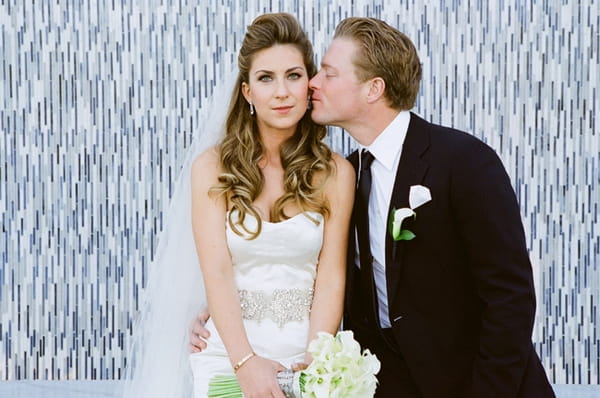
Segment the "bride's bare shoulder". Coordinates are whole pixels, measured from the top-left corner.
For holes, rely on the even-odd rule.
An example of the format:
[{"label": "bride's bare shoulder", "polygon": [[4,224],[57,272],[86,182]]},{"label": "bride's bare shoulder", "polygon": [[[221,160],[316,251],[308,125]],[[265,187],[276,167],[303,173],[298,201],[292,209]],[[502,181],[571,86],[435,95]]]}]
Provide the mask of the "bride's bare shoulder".
[{"label": "bride's bare shoulder", "polygon": [[218,145],[213,147],[209,148],[197,156],[194,160],[192,164],[192,177],[216,178],[220,172],[220,149]]}]

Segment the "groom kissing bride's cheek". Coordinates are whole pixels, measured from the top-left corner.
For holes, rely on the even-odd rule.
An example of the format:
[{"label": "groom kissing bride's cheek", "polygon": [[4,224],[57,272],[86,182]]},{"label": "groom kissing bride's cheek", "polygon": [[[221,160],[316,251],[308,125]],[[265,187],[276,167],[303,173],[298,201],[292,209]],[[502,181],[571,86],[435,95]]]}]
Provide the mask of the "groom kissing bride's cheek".
[{"label": "groom kissing bride's cheek", "polygon": [[[265,382],[279,395],[278,387],[272,387],[272,374],[284,370],[283,360],[312,361],[310,355],[298,357],[278,338],[253,345],[251,335],[272,324],[269,340],[279,328],[285,337],[303,333],[312,340],[320,330],[335,333],[343,313],[342,329],[353,331],[355,339],[381,361],[375,397],[551,397],[555,396],[531,342],[535,308],[533,280],[518,204],[506,171],[493,150],[470,134],[429,123],[412,112],[421,80],[421,63],[412,41],[402,33],[379,19],[354,17],[342,20],[316,74],[299,53],[298,45],[288,47],[281,39],[252,55],[248,79],[240,89],[250,109],[243,117],[256,119],[262,150],[257,163],[263,176],[262,190],[240,189],[234,172],[218,168],[233,158],[221,147],[220,159],[204,160],[203,166],[218,169],[214,181],[225,200],[216,205],[228,219],[227,241],[235,265],[246,269],[235,278],[245,286],[233,286],[228,268],[209,269],[203,264],[212,327],[204,327],[208,312],[201,314],[191,332],[192,357],[215,351],[223,343],[243,390],[257,392],[263,391],[252,383]],[[316,138],[312,145],[322,150],[304,153],[314,165],[303,170],[311,178],[305,179],[282,166],[279,159],[294,159],[294,150],[305,138],[297,136],[303,122],[318,135],[318,125],[341,126],[357,141],[359,149],[348,157],[348,162],[331,153]],[[210,263],[211,246],[225,249],[224,242],[211,240],[214,230],[198,233],[200,263]],[[305,90],[302,82],[306,79],[311,97],[310,113],[312,121],[292,117]],[[249,153],[236,160],[236,170],[248,167],[244,162],[254,160]],[[211,216],[208,198],[195,209],[205,206],[203,221]],[[261,355],[262,343],[274,350],[272,359]],[[283,141],[273,131],[293,127]],[[260,33],[248,30],[252,39],[266,33],[264,28]],[[279,268],[281,250],[288,264]],[[292,63],[280,66],[276,59],[285,59]],[[215,343],[215,333],[222,335]]]}]

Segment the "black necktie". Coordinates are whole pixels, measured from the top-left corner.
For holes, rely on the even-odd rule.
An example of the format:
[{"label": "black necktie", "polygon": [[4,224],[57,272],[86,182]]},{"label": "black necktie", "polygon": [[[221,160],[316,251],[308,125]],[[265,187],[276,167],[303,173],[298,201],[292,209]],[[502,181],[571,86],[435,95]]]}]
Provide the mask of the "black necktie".
[{"label": "black necktie", "polygon": [[359,181],[356,196],[356,204],[357,208],[356,219],[356,225],[359,253],[361,272],[360,271],[361,289],[365,297],[365,312],[370,322],[377,322],[378,317],[374,286],[374,280],[372,264],[373,260],[370,248],[368,208],[372,180],[370,167],[375,157],[367,150],[362,150],[359,175]]}]

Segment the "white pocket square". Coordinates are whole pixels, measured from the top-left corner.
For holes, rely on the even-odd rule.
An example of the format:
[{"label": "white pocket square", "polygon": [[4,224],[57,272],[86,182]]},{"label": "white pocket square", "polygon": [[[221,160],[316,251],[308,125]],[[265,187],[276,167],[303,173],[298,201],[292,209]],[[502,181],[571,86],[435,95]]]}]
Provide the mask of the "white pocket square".
[{"label": "white pocket square", "polygon": [[432,197],[430,191],[427,187],[420,185],[414,185],[410,187],[409,198],[409,205],[411,209],[415,209],[424,204],[430,201]]}]

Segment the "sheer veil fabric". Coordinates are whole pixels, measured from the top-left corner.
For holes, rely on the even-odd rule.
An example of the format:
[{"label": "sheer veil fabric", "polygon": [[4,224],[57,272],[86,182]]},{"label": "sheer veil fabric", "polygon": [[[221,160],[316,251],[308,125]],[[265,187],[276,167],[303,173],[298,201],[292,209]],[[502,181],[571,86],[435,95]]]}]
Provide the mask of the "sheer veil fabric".
[{"label": "sheer veil fabric", "polygon": [[193,160],[202,152],[218,143],[224,134],[224,127],[230,96],[235,84],[238,70],[232,70],[218,83],[208,104],[200,110],[201,116],[190,147],[187,152],[166,214],[164,228],[160,234],[154,259],[149,268],[147,286],[142,295],[140,311],[134,324],[133,334],[127,356],[127,365],[122,393],[122,398],[176,398],[191,397],[193,382],[189,362],[189,332],[192,320],[206,304],[205,291],[193,237],[191,221],[191,193],[190,170]]}]

